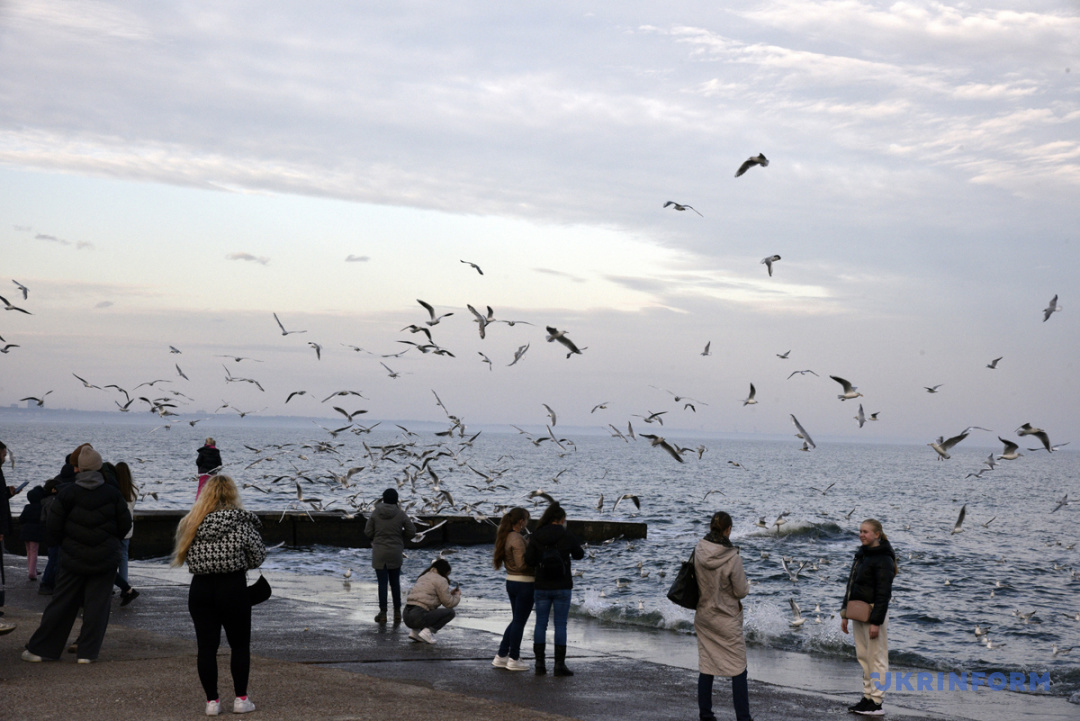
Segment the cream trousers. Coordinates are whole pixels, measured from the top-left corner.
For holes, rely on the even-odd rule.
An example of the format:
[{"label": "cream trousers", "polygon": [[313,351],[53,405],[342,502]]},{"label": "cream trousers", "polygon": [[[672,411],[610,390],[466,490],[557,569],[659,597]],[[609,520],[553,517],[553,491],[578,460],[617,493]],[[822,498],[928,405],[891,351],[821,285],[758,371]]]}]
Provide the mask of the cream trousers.
[{"label": "cream trousers", "polygon": [[[870,624],[856,621],[850,621],[855,644],[858,661],[863,671],[863,694],[878,704],[882,703],[885,691],[874,684],[884,685],[888,670],[887,617],[879,629],[879,635],[875,640],[869,637]],[[876,678],[871,674],[877,674]]]}]

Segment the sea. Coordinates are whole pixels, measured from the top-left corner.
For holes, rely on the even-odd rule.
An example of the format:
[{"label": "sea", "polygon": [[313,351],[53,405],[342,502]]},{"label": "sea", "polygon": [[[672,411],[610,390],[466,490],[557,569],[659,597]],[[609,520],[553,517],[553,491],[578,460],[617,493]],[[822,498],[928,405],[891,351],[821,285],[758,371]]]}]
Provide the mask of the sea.
[{"label": "sea", "polygon": [[[878,518],[898,555],[899,568],[889,612],[889,654],[894,664],[937,672],[1014,672],[1048,674],[1052,682],[1040,691],[1080,704],[1080,501],[1055,509],[1064,496],[1080,499],[1080,454],[1068,451],[1030,453],[977,475],[991,451],[973,444],[954,447],[947,462],[925,445],[823,443],[804,453],[797,441],[678,437],[680,446],[692,448],[681,463],[646,440],[553,429],[556,441],[537,442],[547,429],[460,429],[451,437],[385,422],[366,433],[332,435],[305,420],[209,427],[175,420],[169,429],[137,423],[67,423],[0,417],[0,436],[15,454],[15,466],[3,468],[10,485],[41,483],[57,474],[65,455],[82,442],[92,442],[107,461],[127,461],[141,493],[136,509],[186,509],[194,501],[196,450],[211,433],[222,452],[226,472],[238,481],[246,508],[276,510],[322,507],[350,513],[370,506],[387,487],[398,488],[403,503],[416,513],[440,489],[452,497],[457,510],[443,508],[444,515],[475,515],[480,523],[497,521],[502,507],[525,506],[538,517],[547,502],[528,495],[540,490],[561,502],[571,519],[614,519],[648,524],[647,539],[621,539],[588,547],[586,559],[575,562],[572,617],[592,617],[608,626],[692,635],[692,613],[666,600],[667,587],[718,509],[734,517],[733,542],[739,547],[751,588],[744,607],[748,645],[834,660],[854,658],[850,637],[842,635],[837,615],[862,519]],[[415,577],[440,553],[452,562],[452,578],[468,594],[498,602],[505,597],[504,575],[491,567],[491,546],[410,550],[402,572],[406,580]],[[360,578],[370,574],[370,550],[315,546],[270,549],[266,569],[341,579],[349,568]],[[792,599],[807,621],[793,627]],[[966,514],[959,533],[953,530],[962,508]],[[26,495],[11,500],[16,515]]]}]

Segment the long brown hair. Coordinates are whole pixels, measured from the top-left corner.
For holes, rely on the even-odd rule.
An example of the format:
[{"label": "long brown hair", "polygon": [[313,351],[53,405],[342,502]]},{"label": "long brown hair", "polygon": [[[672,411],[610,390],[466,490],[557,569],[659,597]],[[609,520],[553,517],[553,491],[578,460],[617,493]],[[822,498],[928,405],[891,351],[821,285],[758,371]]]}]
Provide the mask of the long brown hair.
[{"label": "long brown hair", "polygon": [[540,527],[560,521],[566,518],[567,514],[557,501],[550,504],[544,512],[538,522],[538,527]]},{"label": "long brown hair", "polygon": [[451,572],[451,565],[446,559],[439,557],[434,560],[431,565],[420,574],[417,579],[429,572],[434,571],[445,578],[447,579]]},{"label": "long brown hair", "polygon": [[129,502],[134,502],[137,497],[137,489],[134,485],[130,468],[126,462],[119,462],[114,467],[119,488],[125,500]]},{"label": "long brown hair", "polygon": [[174,552],[171,565],[175,567],[182,566],[186,560],[188,551],[193,541],[199,526],[207,514],[214,511],[229,509],[242,509],[243,507],[236,485],[232,478],[226,475],[215,475],[208,479],[191,510],[180,521],[177,528]]},{"label": "long brown hair", "polygon": [[521,507],[515,507],[505,514],[502,518],[498,528],[495,543],[493,557],[493,564],[495,569],[499,569],[502,567],[506,553],[506,542],[510,533],[519,522],[523,520],[528,521],[530,517],[529,511]]}]

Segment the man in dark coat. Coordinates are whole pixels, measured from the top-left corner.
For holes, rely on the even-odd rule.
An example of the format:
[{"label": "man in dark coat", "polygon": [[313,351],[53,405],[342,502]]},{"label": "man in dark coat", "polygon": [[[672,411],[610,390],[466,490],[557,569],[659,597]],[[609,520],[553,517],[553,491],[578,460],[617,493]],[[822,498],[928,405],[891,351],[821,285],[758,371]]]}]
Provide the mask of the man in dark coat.
[{"label": "man in dark coat", "polygon": [[[7,446],[0,441],[0,563],[2,563],[4,536],[11,533],[12,521],[9,501],[15,491],[14,487],[7,486],[4,477],[2,467],[7,457]],[[0,620],[0,635],[4,635],[14,630],[17,626]],[[0,606],[3,606],[2,593],[0,591]],[[1,617],[4,611],[0,611]]]},{"label": "man in dark coat", "polygon": [[62,489],[49,509],[46,520],[47,544],[61,547],[59,571],[54,594],[43,614],[41,624],[31,637],[21,658],[27,661],[57,660],[61,657],[80,607],[83,608],[83,625],[77,641],[78,663],[90,663],[97,659],[109,620],[111,593],[121,555],[121,540],[131,528],[132,520],[127,504],[119,489],[106,483],[101,472],[102,458],[93,448],[85,447],[79,455],[77,480]]}]

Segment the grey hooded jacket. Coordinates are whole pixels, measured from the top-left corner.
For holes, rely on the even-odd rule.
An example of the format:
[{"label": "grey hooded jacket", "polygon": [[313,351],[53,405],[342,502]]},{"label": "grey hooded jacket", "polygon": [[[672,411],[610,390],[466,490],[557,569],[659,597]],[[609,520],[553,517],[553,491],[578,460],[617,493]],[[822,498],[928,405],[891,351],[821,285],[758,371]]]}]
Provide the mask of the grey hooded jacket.
[{"label": "grey hooded jacket", "polygon": [[417,535],[414,523],[398,505],[381,502],[375,503],[375,508],[365,525],[365,534],[372,540],[372,566],[376,569],[400,569],[403,560],[404,540]]}]

